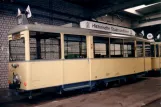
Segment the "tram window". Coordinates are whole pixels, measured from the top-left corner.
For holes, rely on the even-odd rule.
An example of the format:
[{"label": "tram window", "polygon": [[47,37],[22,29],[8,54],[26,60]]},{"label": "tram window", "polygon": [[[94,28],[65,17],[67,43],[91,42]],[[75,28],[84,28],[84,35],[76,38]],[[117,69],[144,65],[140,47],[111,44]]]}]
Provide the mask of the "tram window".
[{"label": "tram window", "polygon": [[146,43],[145,41],[145,57],[150,57],[151,55],[150,43]]},{"label": "tram window", "polygon": [[101,37],[93,37],[94,51],[94,58],[105,58],[109,57],[109,38]]},{"label": "tram window", "polygon": [[9,60],[12,61],[24,61],[25,59],[25,45],[24,38],[21,39],[14,40],[10,40],[9,43]]},{"label": "tram window", "polygon": [[78,35],[74,35],[66,34],[65,33],[64,38],[65,43],[64,41],[65,48],[64,46],[65,52],[64,52],[65,54],[65,59],[74,59],[81,58],[85,58],[87,57],[86,42],[86,36]]},{"label": "tram window", "polygon": [[161,45],[159,45],[160,49],[160,58],[161,56]]},{"label": "tram window", "polygon": [[159,45],[157,43],[156,48],[156,57],[159,57]]},{"label": "tram window", "polygon": [[123,57],[123,40],[121,39],[114,38],[110,38],[110,53],[111,57]]},{"label": "tram window", "polygon": [[124,39],[124,48],[123,46],[124,50],[123,48],[124,53],[124,57],[135,57],[134,43],[134,41],[132,40]]},{"label": "tram window", "polygon": [[152,44],[151,47],[151,57],[155,57],[155,53],[154,46],[156,45]]},{"label": "tram window", "polygon": [[137,57],[143,57],[143,42],[139,41],[137,41]]},{"label": "tram window", "polygon": [[60,34],[56,33],[52,33],[38,32],[30,32],[30,59],[33,60],[42,59],[46,60],[55,59],[60,59],[61,52],[60,51]]}]

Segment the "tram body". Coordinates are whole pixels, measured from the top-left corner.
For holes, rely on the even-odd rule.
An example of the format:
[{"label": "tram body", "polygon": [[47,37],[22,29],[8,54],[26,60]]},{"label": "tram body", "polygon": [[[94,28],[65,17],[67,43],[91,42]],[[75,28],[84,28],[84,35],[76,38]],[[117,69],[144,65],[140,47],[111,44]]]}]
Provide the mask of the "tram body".
[{"label": "tram body", "polygon": [[152,60],[151,58],[152,62],[151,60],[152,65],[152,69],[151,73],[153,74],[157,74],[157,75],[161,73],[160,68],[161,70],[161,42],[153,42],[155,43],[151,43],[151,47],[152,55],[151,53]]},{"label": "tram body", "polygon": [[[150,56],[150,42],[142,38],[127,36],[120,37],[119,33],[114,35],[110,33],[99,31],[94,31],[85,29],[77,28],[68,28],[55,26],[43,25],[33,25],[29,24],[27,25],[20,25],[12,29],[9,33],[8,39],[9,41],[9,51],[10,55],[9,70],[9,85],[11,89],[21,90],[26,91],[30,91],[34,90],[47,88],[52,87],[57,87],[58,89],[66,91],[71,90],[83,88],[93,87],[98,81],[102,81],[107,84],[112,81],[120,80],[125,79],[129,76],[134,76],[136,77],[146,73],[151,70],[155,66],[151,63],[155,60]],[[148,49],[144,48],[147,44]]]}]

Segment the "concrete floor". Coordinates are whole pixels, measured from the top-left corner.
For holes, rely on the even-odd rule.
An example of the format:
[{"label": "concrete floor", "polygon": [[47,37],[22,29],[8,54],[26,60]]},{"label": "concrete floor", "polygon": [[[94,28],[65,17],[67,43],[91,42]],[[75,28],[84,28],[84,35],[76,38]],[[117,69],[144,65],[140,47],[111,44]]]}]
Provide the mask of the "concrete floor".
[{"label": "concrete floor", "polygon": [[161,107],[161,99],[159,99],[157,100],[152,102],[144,106],[145,107]]},{"label": "concrete floor", "polygon": [[[161,77],[150,77],[131,84],[127,84],[123,85],[124,86],[110,88],[99,91],[83,94],[83,93],[79,91],[75,92],[69,92],[62,96],[54,95],[55,94],[42,95],[37,97],[33,100],[31,101],[24,99],[16,101],[11,101],[1,104],[0,103],[0,107],[142,107],[140,106],[149,107],[153,107],[153,106],[153,105],[157,105],[157,106],[154,106],[154,107],[161,107],[161,106],[158,106],[159,101],[157,100],[161,98]],[[152,102],[156,100],[157,102]]]}]

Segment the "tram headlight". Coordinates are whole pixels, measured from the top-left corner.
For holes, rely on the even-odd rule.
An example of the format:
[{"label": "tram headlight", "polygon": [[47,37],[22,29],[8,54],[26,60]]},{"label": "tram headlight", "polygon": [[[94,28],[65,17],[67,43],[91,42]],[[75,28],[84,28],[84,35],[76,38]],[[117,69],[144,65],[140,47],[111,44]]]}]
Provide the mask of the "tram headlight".
[{"label": "tram headlight", "polygon": [[20,79],[18,74],[14,74],[16,75],[13,75],[13,83],[16,84],[20,84]]}]

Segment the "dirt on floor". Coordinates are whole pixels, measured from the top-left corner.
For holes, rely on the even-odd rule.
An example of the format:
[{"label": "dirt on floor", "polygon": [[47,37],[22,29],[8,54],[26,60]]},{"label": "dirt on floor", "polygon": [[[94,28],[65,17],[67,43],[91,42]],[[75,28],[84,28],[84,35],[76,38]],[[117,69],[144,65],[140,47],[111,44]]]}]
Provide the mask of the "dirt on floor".
[{"label": "dirt on floor", "polygon": [[150,77],[131,84],[127,84],[123,85],[124,86],[110,88],[99,91],[83,94],[69,95],[61,97],[55,97],[52,95],[48,95],[49,98],[46,97],[48,96],[43,97],[41,96],[31,102],[25,100],[15,101],[17,102],[8,103],[1,105],[0,106],[1,107],[139,107],[144,106],[149,103],[160,98],[161,98],[161,77]]}]

